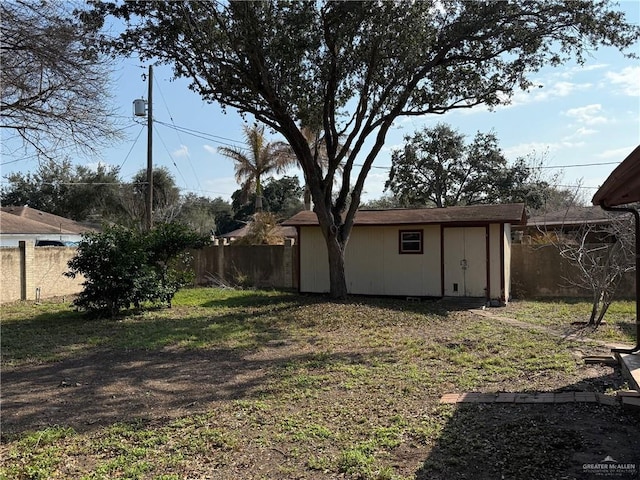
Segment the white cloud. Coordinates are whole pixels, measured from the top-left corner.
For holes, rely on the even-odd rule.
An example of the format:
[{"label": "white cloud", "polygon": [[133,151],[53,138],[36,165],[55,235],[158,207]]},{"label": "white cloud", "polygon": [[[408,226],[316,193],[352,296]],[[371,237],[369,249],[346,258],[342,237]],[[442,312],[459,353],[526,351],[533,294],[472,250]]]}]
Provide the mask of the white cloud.
[{"label": "white cloud", "polygon": [[552,96],[557,97],[564,97],[574,93],[574,92],[586,90],[590,88],[593,85],[589,83],[578,84],[570,82],[558,82],[550,87],[553,93]]},{"label": "white cloud", "polygon": [[390,153],[391,153],[396,150],[401,150],[405,147],[405,143],[396,143],[394,144],[388,145],[384,145],[381,150],[381,152]]},{"label": "white cloud", "polygon": [[384,188],[385,184],[388,179],[388,173],[383,170],[379,170],[376,172],[371,172],[367,177],[365,184],[364,190],[362,196],[362,200],[366,202],[367,201],[377,199],[384,195]]},{"label": "white cloud", "polygon": [[636,97],[640,97],[640,66],[634,67],[627,67],[618,72],[607,72],[605,78],[611,82],[614,86],[619,87],[621,93],[628,96]]},{"label": "white cloud", "polygon": [[550,153],[565,149],[575,148],[584,146],[586,142],[573,142],[568,139],[557,142],[532,142],[519,144],[503,149],[503,152],[506,157],[512,160],[530,155],[532,155],[536,157],[547,158]]},{"label": "white cloud", "polygon": [[594,129],[590,129],[585,127],[582,127],[578,128],[575,135],[578,136],[586,136],[598,133],[598,131]]},{"label": "white cloud", "polygon": [[[579,127],[573,134],[563,137],[563,141],[567,142],[574,139],[592,136],[598,133],[599,131],[595,129],[583,127]],[[580,143],[583,144],[584,142]]]},{"label": "white cloud", "polygon": [[503,153],[507,158],[514,159],[532,154],[540,154],[542,155],[548,152],[554,151],[559,148],[558,144],[537,142],[532,142],[528,143],[524,143],[503,149]]},{"label": "white cloud", "polygon": [[614,160],[621,161],[625,158],[634,150],[635,146],[626,147],[608,150],[596,155],[597,158]]},{"label": "white cloud", "polygon": [[561,72],[560,72],[559,76],[563,78],[571,78],[577,74],[580,74],[593,71],[598,70],[609,67],[609,65],[607,64],[602,63],[600,64],[586,65],[582,65],[574,66]]},{"label": "white cloud", "polygon": [[600,104],[592,104],[587,106],[570,109],[564,112],[565,115],[574,119],[578,122],[587,125],[594,125],[608,123],[607,119],[601,115],[602,107]]},{"label": "white cloud", "polygon": [[[538,79],[527,91],[517,90],[514,92],[508,103],[495,107],[495,110],[501,110],[543,102],[572,95],[591,89],[594,85],[591,83],[577,83],[566,81],[555,81],[546,83]],[[467,113],[477,113],[481,111],[486,112],[490,109],[484,106],[472,109]],[[504,101],[508,99],[504,95],[500,97]]]},{"label": "white cloud", "polygon": [[217,148],[207,144],[203,145],[204,150],[212,154],[216,154],[218,153]]},{"label": "white cloud", "polygon": [[180,158],[188,158],[189,156],[189,151],[187,146],[185,145],[180,145],[180,148],[179,148],[172,152],[172,156]]}]

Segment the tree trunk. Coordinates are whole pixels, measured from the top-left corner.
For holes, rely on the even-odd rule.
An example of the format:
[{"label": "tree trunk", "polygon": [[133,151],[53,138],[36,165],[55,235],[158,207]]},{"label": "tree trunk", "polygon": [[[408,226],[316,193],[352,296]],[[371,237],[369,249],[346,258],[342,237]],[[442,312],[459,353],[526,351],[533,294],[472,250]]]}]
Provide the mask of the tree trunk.
[{"label": "tree trunk", "polygon": [[602,293],[601,291],[597,291],[594,295],[593,297],[593,301],[592,305],[591,314],[588,322],[588,326],[592,326],[595,325],[595,321],[597,314],[599,310],[600,304],[602,297]]},{"label": "tree trunk", "polygon": [[311,209],[311,193],[309,188],[308,185],[305,185],[304,196],[304,209],[308,211],[312,210]]},{"label": "tree trunk", "polygon": [[330,296],[335,299],[342,299],[346,298],[348,293],[347,291],[345,271],[344,252],[346,246],[340,243],[335,233],[330,233],[327,239],[328,259],[329,263],[330,285]]},{"label": "tree trunk", "polygon": [[[314,208],[327,248],[329,266],[330,296],[335,299],[345,299],[348,293],[347,291],[345,269],[345,251],[348,239],[348,235],[344,235],[343,229],[343,225],[336,225],[335,219],[325,204],[314,201]],[[312,197],[317,197],[320,195],[314,195],[312,190]]]}]

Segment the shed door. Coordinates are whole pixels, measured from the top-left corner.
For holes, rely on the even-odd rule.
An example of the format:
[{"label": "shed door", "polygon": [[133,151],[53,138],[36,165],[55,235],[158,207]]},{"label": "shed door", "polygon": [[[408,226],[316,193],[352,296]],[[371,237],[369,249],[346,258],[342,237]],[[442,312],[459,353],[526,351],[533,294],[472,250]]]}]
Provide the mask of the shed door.
[{"label": "shed door", "polygon": [[444,296],[486,297],[486,230],[482,227],[461,227],[459,228],[443,228],[444,292]]}]

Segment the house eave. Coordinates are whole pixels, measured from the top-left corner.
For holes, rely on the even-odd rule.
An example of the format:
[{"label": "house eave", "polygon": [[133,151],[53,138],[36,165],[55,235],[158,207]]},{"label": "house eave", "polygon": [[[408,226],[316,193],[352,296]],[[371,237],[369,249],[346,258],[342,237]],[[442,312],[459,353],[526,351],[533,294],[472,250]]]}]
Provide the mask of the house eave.
[{"label": "house eave", "polygon": [[619,164],[609,176],[598,190],[592,199],[592,204],[607,207],[628,204],[640,201],[640,144]]}]

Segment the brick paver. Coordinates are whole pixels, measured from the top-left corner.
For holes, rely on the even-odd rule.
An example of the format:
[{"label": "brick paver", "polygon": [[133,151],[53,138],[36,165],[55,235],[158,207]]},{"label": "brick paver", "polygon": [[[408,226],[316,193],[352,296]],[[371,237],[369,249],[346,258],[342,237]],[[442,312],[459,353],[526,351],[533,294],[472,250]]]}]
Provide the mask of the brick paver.
[{"label": "brick paver", "polygon": [[640,410],[640,397],[623,396],[622,399],[622,406],[625,408],[636,410]]},{"label": "brick paver", "polygon": [[516,393],[510,392],[503,392],[499,393],[495,401],[497,403],[512,403],[515,401]]},{"label": "brick paver", "polygon": [[588,403],[599,403],[605,405],[615,405],[621,403],[633,407],[640,405],[640,397],[631,395],[621,395],[617,396],[600,393],[590,392],[538,392],[534,393],[516,392],[485,393],[477,392],[467,392],[465,393],[451,393],[443,395],[440,400],[440,403],[454,404],[457,403],[504,403],[531,404],[571,403],[575,402]]},{"label": "brick paver", "polygon": [[619,399],[615,396],[611,395],[607,395],[602,393],[597,393],[596,396],[598,403],[605,405],[615,405],[619,403]]},{"label": "brick paver", "polygon": [[560,393],[557,393],[555,396],[554,403],[567,403],[574,402],[575,400],[575,392],[564,392]]},{"label": "brick paver", "polygon": [[575,394],[575,398],[576,402],[596,403],[596,398],[596,394],[593,392],[576,392]]}]

